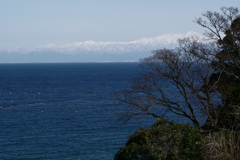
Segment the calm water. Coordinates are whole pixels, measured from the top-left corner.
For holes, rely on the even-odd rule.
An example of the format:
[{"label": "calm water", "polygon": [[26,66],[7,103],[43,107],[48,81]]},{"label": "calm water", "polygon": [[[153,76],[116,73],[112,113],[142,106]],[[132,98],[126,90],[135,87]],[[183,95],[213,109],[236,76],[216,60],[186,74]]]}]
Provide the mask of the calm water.
[{"label": "calm water", "polygon": [[0,129],[0,160],[26,160],[30,159],[67,160],[74,160],[78,159],[83,160],[111,160],[119,147],[125,144],[128,135],[133,133],[139,126],[151,124],[152,120],[142,122],[138,121],[132,121],[126,125],[120,127],[116,122],[116,116],[118,109],[114,108],[113,101],[105,99],[114,93],[130,86],[130,79],[136,76],[141,71],[138,67],[138,63],[72,63],[66,64],[0,64]]}]

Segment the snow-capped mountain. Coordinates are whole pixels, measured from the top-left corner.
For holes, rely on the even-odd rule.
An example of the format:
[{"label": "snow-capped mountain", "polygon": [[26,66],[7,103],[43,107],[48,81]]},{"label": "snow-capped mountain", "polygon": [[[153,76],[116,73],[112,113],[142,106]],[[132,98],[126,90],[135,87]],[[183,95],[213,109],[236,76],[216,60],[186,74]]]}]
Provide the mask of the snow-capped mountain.
[{"label": "snow-capped mountain", "polygon": [[178,43],[177,44],[178,39],[191,36],[197,36],[202,37],[202,35],[198,33],[192,32],[188,32],[185,34],[167,34],[151,38],[142,38],[138,40],[127,42],[99,42],[91,41],[81,42],[77,42],[70,44],[62,45],[58,46],[53,44],[50,44],[34,48],[18,48],[10,49],[1,54],[0,55],[0,60],[6,58],[10,60],[10,56],[14,60],[17,56],[18,61],[24,57],[26,60],[34,62],[41,62],[45,59],[50,62],[54,62],[61,61],[59,62],[72,61],[76,62],[89,61],[137,61],[141,58],[143,58],[150,55],[152,50],[163,48],[172,48],[176,47]]}]

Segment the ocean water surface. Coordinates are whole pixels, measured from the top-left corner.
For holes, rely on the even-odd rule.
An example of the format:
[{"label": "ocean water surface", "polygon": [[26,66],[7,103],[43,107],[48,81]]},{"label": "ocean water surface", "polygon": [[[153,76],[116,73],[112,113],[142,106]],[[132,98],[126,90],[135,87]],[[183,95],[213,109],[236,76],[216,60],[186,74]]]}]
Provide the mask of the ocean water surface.
[{"label": "ocean water surface", "polygon": [[113,104],[114,102],[108,98],[116,92],[120,90],[129,88],[131,84],[130,80],[141,72],[138,63],[54,63],[39,64],[0,64],[0,157],[1,160],[28,160],[33,159],[60,160],[103,160],[112,160],[119,147],[124,145],[128,138],[128,135],[134,133],[137,128],[141,126],[152,124],[154,120],[144,121],[134,120],[121,127],[117,122],[116,116],[119,111]]}]

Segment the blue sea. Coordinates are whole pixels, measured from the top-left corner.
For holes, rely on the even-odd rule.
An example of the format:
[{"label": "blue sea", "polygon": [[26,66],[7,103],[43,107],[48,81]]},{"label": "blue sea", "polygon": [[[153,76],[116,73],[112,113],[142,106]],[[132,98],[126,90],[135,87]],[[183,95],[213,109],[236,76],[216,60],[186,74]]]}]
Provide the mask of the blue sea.
[{"label": "blue sea", "polygon": [[32,159],[47,160],[112,160],[119,147],[124,145],[128,138],[128,135],[134,133],[137,128],[141,126],[147,126],[153,123],[154,119],[146,119],[142,121],[135,119],[124,125],[119,125],[116,115],[121,111],[115,106],[111,96],[118,91],[128,89],[131,84],[131,79],[135,77],[141,70],[138,63],[39,63],[27,64],[0,64],[0,160],[28,160]]}]

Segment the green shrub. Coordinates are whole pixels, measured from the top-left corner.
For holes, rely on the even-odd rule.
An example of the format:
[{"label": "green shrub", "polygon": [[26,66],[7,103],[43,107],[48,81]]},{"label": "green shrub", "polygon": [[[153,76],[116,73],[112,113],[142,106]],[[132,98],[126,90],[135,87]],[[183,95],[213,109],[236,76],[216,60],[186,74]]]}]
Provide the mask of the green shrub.
[{"label": "green shrub", "polygon": [[179,160],[186,159],[193,160],[191,159],[198,160],[203,159],[204,155],[204,150],[202,144],[202,138],[198,131],[193,127],[186,125],[181,124],[177,124],[171,121],[165,119],[163,120],[158,120],[155,124],[150,127],[142,127],[137,130],[134,134],[130,135],[125,147],[121,147],[115,156],[115,160],[160,160],[158,159],[165,160]]}]

